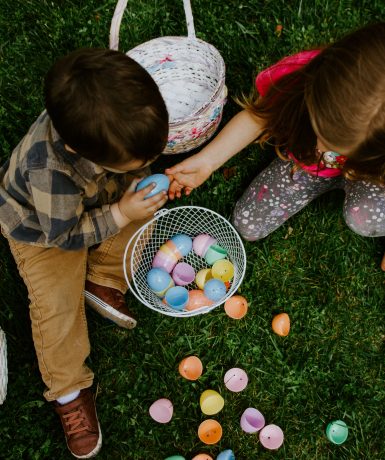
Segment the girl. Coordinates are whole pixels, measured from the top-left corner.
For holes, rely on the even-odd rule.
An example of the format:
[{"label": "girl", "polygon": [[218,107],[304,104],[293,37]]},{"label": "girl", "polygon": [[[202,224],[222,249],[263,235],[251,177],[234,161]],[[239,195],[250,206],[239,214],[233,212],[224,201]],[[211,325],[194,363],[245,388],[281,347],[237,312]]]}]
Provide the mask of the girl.
[{"label": "girl", "polygon": [[[254,241],[267,236],[316,197],[329,190],[340,188],[345,189],[344,216],[347,225],[355,232],[364,236],[385,236],[385,23],[378,23],[361,28],[322,50],[305,51],[283,59],[257,76],[256,87],[259,94],[241,104],[244,109],[233,118],[213,141],[197,154],[166,170],[172,181],[169,192],[169,198],[180,197],[183,189],[187,196],[224,163],[253,141],[274,143],[278,157],[255,178],[236,205],[233,216],[234,225],[246,240]],[[380,266],[385,271],[385,255]]]}]

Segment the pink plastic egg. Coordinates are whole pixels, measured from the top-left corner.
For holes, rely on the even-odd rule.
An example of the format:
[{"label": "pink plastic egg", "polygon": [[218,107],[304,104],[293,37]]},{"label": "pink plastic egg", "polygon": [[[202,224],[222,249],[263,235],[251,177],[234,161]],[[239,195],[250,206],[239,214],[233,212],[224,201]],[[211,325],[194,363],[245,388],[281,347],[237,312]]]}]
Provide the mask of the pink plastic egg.
[{"label": "pink plastic egg", "polygon": [[217,240],[214,238],[207,234],[200,234],[193,239],[193,249],[196,254],[201,257],[204,257],[207,251],[210,246],[216,244]]},{"label": "pink plastic egg", "polygon": [[156,401],[150,406],[149,411],[150,415],[153,419],[159,423],[167,423],[171,420],[173,413],[173,405],[171,401],[165,398],[163,398]]},{"label": "pink plastic egg", "polygon": [[259,437],[260,441],[263,446],[268,449],[277,449],[283,444],[284,438],[284,434],[281,428],[276,425],[273,424],[265,426],[260,432]]},{"label": "pink plastic egg", "polygon": [[248,383],[248,377],[246,373],[243,369],[237,368],[232,368],[225,373],[224,380],[225,386],[231,391],[235,392],[239,392],[245,389]]}]

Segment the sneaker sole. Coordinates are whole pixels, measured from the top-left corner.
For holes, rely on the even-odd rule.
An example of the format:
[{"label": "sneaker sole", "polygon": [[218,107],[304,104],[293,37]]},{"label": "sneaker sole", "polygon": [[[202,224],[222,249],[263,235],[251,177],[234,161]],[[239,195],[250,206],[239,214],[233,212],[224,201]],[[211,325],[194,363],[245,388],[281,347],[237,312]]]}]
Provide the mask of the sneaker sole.
[{"label": "sneaker sole", "polygon": [[89,306],[98,312],[103,317],[112,321],[121,327],[128,329],[133,329],[137,325],[137,321],[133,318],[127,315],[122,314],[106,303],[101,300],[100,298],[85,290],[84,292],[85,296],[85,300],[88,306]]},{"label": "sneaker sole", "polygon": [[[80,459],[86,459],[91,458],[97,455],[100,450],[102,446],[102,433],[101,431],[99,422],[98,421],[99,437],[96,447],[89,453],[85,455],[81,455],[81,456],[75,454],[69,449],[72,455],[77,458]],[[68,443],[67,446],[68,448]]]}]

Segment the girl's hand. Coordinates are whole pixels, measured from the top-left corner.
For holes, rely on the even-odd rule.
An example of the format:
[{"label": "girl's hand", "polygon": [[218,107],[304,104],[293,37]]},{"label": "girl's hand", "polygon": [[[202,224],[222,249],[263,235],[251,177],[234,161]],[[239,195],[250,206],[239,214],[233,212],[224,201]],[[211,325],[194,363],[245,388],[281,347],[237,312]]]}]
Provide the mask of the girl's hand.
[{"label": "girl's hand", "polygon": [[381,266],[381,268],[384,272],[385,270],[385,253],[382,259]]},{"label": "girl's hand", "polygon": [[204,157],[197,154],[172,167],[165,170],[165,172],[170,179],[170,185],[168,193],[170,199],[174,199],[176,197],[180,199],[183,189],[186,195],[189,195],[193,189],[201,185],[212,173],[214,169],[207,161]]},{"label": "girl's hand", "polygon": [[[120,227],[124,226],[123,224],[127,225],[130,221],[141,220],[150,217],[168,201],[167,192],[163,191],[147,199],[143,198],[157,185],[154,182],[143,189],[135,193],[135,188],[142,178],[137,178],[132,181],[129,187],[120,200],[111,207],[115,220]],[[116,216],[119,212],[121,216]]]}]

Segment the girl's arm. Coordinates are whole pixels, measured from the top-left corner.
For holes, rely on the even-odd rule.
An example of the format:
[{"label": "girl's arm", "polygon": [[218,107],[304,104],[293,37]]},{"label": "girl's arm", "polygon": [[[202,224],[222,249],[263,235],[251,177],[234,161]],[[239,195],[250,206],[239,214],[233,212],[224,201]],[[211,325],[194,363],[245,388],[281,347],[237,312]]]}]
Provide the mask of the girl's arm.
[{"label": "girl's arm", "polygon": [[261,120],[259,120],[247,110],[243,110],[233,117],[230,121],[215,138],[215,139],[197,154],[165,170],[166,174],[170,177],[171,183],[169,190],[169,198],[174,200],[175,196],[180,197],[183,188],[187,196],[195,188],[202,184],[211,174],[228,160],[256,139],[261,134],[263,125]]}]

